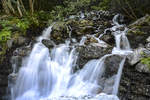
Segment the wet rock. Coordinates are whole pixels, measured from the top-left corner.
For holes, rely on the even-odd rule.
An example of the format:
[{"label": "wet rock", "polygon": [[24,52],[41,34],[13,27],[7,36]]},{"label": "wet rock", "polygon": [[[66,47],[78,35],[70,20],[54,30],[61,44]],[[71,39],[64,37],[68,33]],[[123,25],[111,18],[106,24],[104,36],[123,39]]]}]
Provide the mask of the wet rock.
[{"label": "wet rock", "polygon": [[147,13],[147,15],[139,19],[133,23],[128,26],[131,27],[131,28],[135,26],[146,25],[150,25],[150,17]]},{"label": "wet rock", "polygon": [[130,42],[132,48],[136,48],[139,47],[139,44],[145,45],[146,44],[146,40],[148,37],[150,33],[150,27],[149,29],[150,25],[150,16],[148,15],[145,16],[140,19],[139,19],[133,23],[128,26],[129,27],[128,34],[127,35]]},{"label": "wet rock", "polygon": [[150,69],[148,65],[147,64],[139,63],[136,65],[136,69],[138,72],[149,73],[150,73]]},{"label": "wet rock", "polygon": [[128,63],[131,65],[133,65],[139,62],[141,62],[139,61],[143,58],[144,54],[143,56],[144,52],[148,49],[142,48],[144,47],[140,47],[136,49],[135,49],[132,54],[128,56]]},{"label": "wet rock", "polygon": [[119,98],[122,100],[149,100],[150,96],[150,75],[149,73],[145,73],[137,71],[135,68],[136,67],[130,66],[128,65],[127,67],[125,64],[124,69],[122,75],[119,91]]},{"label": "wet rock", "polygon": [[[113,90],[113,86],[115,82],[115,77],[116,79],[115,75],[105,80],[104,87],[104,88],[103,92],[109,94],[111,94]],[[108,91],[109,91],[109,92],[108,93]]]},{"label": "wet rock", "polygon": [[17,48],[13,53],[14,56],[19,56],[24,57],[30,54],[30,53],[32,49],[30,46],[22,46],[24,47]]},{"label": "wet rock", "polygon": [[65,22],[57,22],[53,25],[51,34],[51,38],[55,43],[60,44],[58,43],[62,43],[66,40],[65,39],[69,37],[69,33],[67,31],[67,27]]},{"label": "wet rock", "polygon": [[119,55],[113,55],[106,57],[105,62],[104,61],[106,69],[104,70],[106,71],[104,76],[107,78],[109,78],[114,75],[117,74],[118,69],[120,64],[123,59],[123,57]]},{"label": "wet rock", "polygon": [[114,34],[113,36],[109,30],[105,32],[107,33],[103,35],[100,39],[104,41],[110,45],[114,46],[115,44],[115,39]]},{"label": "wet rock", "polygon": [[50,49],[54,47],[55,45],[55,43],[53,41],[44,39],[43,38],[42,42],[44,45]]},{"label": "wet rock", "polygon": [[67,23],[67,25],[71,27],[72,29],[72,34],[74,35],[81,36],[79,35],[89,34],[94,32],[93,21],[89,20],[87,20],[83,19],[78,21],[74,20],[69,20]]},{"label": "wet rock", "polygon": [[92,20],[111,20],[113,18],[114,14],[109,12],[110,11],[106,11],[100,10],[98,11],[93,11],[85,13],[86,18]]},{"label": "wet rock", "polygon": [[138,47],[140,48],[135,49],[132,54],[128,56],[128,62],[131,66],[135,66],[135,70],[139,72],[149,73],[150,71],[149,64],[148,64],[150,61],[148,60],[150,56],[150,50],[147,49],[142,47]]},{"label": "wet rock", "polygon": [[84,44],[88,45],[89,44],[94,43],[98,43],[98,41],[95,37],[87,36]]},{"label": "wet rock", "polygon": [[102,45],[98,43],[92,43],[88,45],[79,46],[78,45],[77,50],[79,53],[79,60],[78,58],[79,67],[82,68],[84,64],[85,65],[90,59],[97,59],[105,55],[106,54],[107,54],[111,53],[112,47],[108,45]]},{"label": "wet rock", "polygon": [[112,95],[107,95],[103,93],[102,93],[97,96],[97,100],[118,100],[120,99],[116,96]]}]

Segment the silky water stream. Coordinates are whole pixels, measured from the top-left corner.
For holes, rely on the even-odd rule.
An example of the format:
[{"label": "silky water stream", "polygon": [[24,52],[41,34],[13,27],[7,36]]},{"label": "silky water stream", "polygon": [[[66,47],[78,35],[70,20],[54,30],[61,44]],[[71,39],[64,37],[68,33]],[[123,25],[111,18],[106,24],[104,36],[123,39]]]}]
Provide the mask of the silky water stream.
[{"label": "silky water stream", "polygon": [[[120,100],[117,96],[122,71],[126,57],[126,55],[132,52],[127,38],[126,35],[127,29],[126,27],[123,31],[117,30],[118,28],[123,26],[124,25],[119,25],[117,21],[118,15],[116,15],[113,20],[114,25],[113,26],[113,27],[109,29],[112,31],[116,41],[116,46],[112,49],[112,54],[108,54],[98,59],[95,59],[91,60],[84,65],[82,69],[75,72],[73,71],[76,66],[76,64],[78,57],[77,53],[76,48],[74,45],[70,45],[69,42],[64,43],[66,44],[61,44],[57,46],[54,46],[51,51],[41,43],[42,39],[49,39],[51,31],[52,31],[52,26],[48,27],[38,39],[36,44],[34,44],[32,51],[29,56],[25,59],[26,63],[21,66],[19,73],[18,71],[18,76],[15,85],[11,87],[11,100]],[[105,62],[104,64],[105,59],[111,56],[116,54],[122,56],[122,59],[118,67],[118,71],[116,74],[112,76],[110,80],[113,80],[114,84],[110,86],[108,86],[104,84],[103,85],[101,81],[102,77],[105,72]],[[85,39],[86,41],[86,36],[84,36],[79,43],[76,44],[80,45],[84,45]],[[99,42],[100,43],[104,43],[98,38],[94,37],[94,34],[92,37],[96,38]],[[110,89],[104,90],[104,89],[104,85]]]}]

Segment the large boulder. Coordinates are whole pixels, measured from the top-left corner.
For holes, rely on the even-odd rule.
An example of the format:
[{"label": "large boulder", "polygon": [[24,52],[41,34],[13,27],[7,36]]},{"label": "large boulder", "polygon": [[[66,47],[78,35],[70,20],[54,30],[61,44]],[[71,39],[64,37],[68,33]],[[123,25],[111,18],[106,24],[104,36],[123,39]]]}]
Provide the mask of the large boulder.
[{"label": "large boulder", "polygon": [[136,71],[146,73],[150,73],[150,50],[147,49],[142,47],[140,47],[138,48],[132,51],[134,52],[132,54],[128,56],[128,63],[131,65],[129,66],[134,66]]},{"label": "large boulder", "polygon": [[79,67],[82,68],[84,64],[85,65],[90,59],[97,59],[107,54],[110,54],[111,53],[112,47],[109,45],[102,45],[98,43],[91,43],[91,44],[80,46],[77,47],[77,51],[79,52],[79,60],[78,58]]},{"label": "large boulder", "polygon": [[93,22],[94,21],[88,20],[83,19],[78,21],[74,20],[69,20],[67,23],[68,26],[70,26],[72,33],[72,35],[81,36],[81,35],[90,34],[94,32]]},{"label": "large boulder", "polygon": [[133,50],[133,54],[132,52],[129,56],[128,54],[128,63],[132,66],[140,62],[140,61],[144,56],[144,51],[146,54],[147,49],[142,47],[140,47],[138,48]]},{"label": "large boulder", "polygon": [[52,28],[51,37],[51,38],[55,43],[59,44],[65,42],[65,39],[68,38],[69,38],[69,33],[67,31],[67,26],[65,22],[57,22],[55,23],[54,24]]},{"label": "large boulder", "polygon": [[115,74],[117,74],[118,70],[119,67],[121,62],[123,59],[123,57],[119,55],[112,55],[110,56],[109,56],[106,58],[104,64],[105,62],[106,70],[105,75],[107,78],[113,76]]},{"label": "large boulder", "polygon": [[55,45],[55,43],[53,41],[45,39],[43,39],[42,42],[46,47],[50,49],[54,47]]},{"label": "large boulder", "polygon": [[146,44],[146,40],[148,37],[150,33],[150,16],[148,15],[145,16],[140,19],[139,19],[133,23],[128,26],[129,29],[127,35],[130,42],[132,48],[136,48],[140,46],[138,45],[145,45]]}]

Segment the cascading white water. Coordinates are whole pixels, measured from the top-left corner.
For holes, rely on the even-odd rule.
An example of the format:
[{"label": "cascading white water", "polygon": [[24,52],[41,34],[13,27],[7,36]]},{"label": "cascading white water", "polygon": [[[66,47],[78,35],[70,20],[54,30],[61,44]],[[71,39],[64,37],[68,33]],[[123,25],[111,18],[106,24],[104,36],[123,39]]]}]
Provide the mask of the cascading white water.
[{"label": "cascading white water", "polygon": [[[117,19],[119,16],[119,14],[115,16],[113,20],[114,26],[110,29],[113,33],[114,37],[115,35],[116,47],[114,47],[114,49],[112,51],[113,54],[123,54],[123,55],[132,53],[129,42],[126,36],[127,31],[128,31],[127,27],[123,26],[125,25],[120,25],[117,20]],[[122,31],[118,29],[120,28],[124,28],[124,30]]]},{"label": "cascading white water", "polygon": [[[113,32],[116,39],[116,46],[113,50],[111,54],[106,55],[99,59],[95,59],[90,61],[80,70],[74,73],[73,72],[74,67],[76,67],[76,61],[78,57],[77,53],[76,52],[76,48],[73,46],[70,47],[69,43],[58,45],[59,46],[53,48],[51,51],[41,43],[42,39],[48,39],[52,30],[52,26],[51,26],[44,31],[42,36],[38,38],[38,42],[35,44],[31,53],[27,60],[27,63],[22,66],[19,72],[17,80],[15,85],[12,89],[12,100],[63,100],[65,96],[75,97],[79,100],[81,100],[80,97],[88,95],[94,96],[90,99],[88,100],[119,100],[117,97],[118,89],[122,71],[125,60],[125,58],[120,62],[119,71],[108,80],[114,80],[114,84],[106,91],[104,89],[105,85],[101,81],[106,68],[104,63],[106,58],[115,54],[124,54],[127,52],[131,52],[130,49],[129,43],[127,37],[125,36],[126,32],[126,30],[122,31],[117,31],[116,29],[121,26],[118,24],[116,20],[118,15],[114,17],[114,27],[112,27]],[[84,43],[87,38],[83,37],[79,44],[80,45],[84,45]],[[94,36],[90,36],[95,38],[99,43],[103,43],[103,42]],[[108,95],[101,93],[103,92],[112,94],[114,95]],[[64,100],[71,100],[69,98]],[[122,46],[121,48],[121,44],[122,42]]]}]

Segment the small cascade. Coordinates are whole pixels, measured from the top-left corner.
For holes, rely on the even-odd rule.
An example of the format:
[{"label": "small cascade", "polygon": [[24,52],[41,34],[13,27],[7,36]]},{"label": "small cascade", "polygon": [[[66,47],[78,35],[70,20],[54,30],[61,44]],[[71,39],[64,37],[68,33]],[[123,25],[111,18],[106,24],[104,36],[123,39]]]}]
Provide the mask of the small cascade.
[{"label": "small cascade", "polygon": [[[116,47],[114,47],[114,49],[112,51],[113,54],[128,54],[132,53],[129,42],[126,36],[127,31],[128,31],[127,27],[123,26],[125,25],[120,25],[117,20],[117,19],[119,16],[119,14],[115,16],[113,20],[114,25],[110,30],[114,33],[112,33],[115,37]],[[125,28],[122,30],[120,29]]]},{"label": "small cascade", "polygon": [[[43,45],[41,41],[44,39],[49,39],[52,29],[53,25],[47,28],[43,33],[37,40],[37,42],[34,46],[30,55],[27,59],[25,59],[27,63],[23,64],[19,71],[16,83],[12,88],[11,92],[11,96],[12,96],[11,100],[70,100],[70,98],[74,100],[119,100],[117,96],[120,81],[122,72],[126,57],[126,54],[132,52],[130,48],[129,42],[126,36],[127,28],[122,31],[117,29],[125,26],[119,24],[117,21],[118,15],[116,15],[113,20],[114,26],[109,30],[112,30],[116,40],[116,45],[113,49],[112,54],[108,54],[98,59],[94,59],[89,61],[84,65],[82,69],[75,72],[74,70],[77,65],[78,54],[76,50],[76,45],[85,45],[85,40],[86,42],[87,37],[91,37],[97,40],[99,44],[106,44],[94,35],[89,35],[82,37],[79,43],[74,45],[70,45],[71,39],[67,40],[66,43],[55,46],[49,52],[49,49]],[[114,73],[112,76],[108,77],[105,76],[107,67],[105,64],[106,59],[113,56],[118,55],[124,58],[120,62],[117,73]],[[106,83],[111,81],[112,85]],[[83,16],[82,12],[81,14],[82,18]],[[69,37],[71,38],[71,32]]]},{"label": "small cascade", "polygon": [[44,39],[49,39],[50,38],[50,34],[52,30],[52,28],[54,24],[54,22],[52,25],[43,31],[42,36],[38,37],[37,41],[41,41],[40,42]]}]

